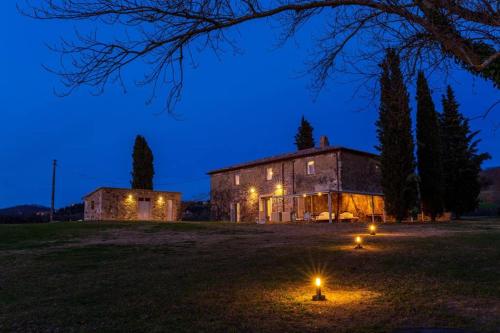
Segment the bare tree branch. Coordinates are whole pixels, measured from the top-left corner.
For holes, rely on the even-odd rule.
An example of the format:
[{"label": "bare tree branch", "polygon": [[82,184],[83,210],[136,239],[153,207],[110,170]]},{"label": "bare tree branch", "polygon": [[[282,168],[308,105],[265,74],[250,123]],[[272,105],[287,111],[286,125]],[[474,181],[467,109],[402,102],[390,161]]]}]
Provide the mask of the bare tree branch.
[{"label": "bare tree branch", "polygon": [[[184,52],[191,54],[191,49],[221,51],[225,44],[235,48],[234,41],[225,35],[233,28],[250,21],[276,19],[284,30],[284,41],[294,36],[298,29],[315,17],[322,17],[328,23],[318,40],[318,48],[310,68],[315,80],[314,87],[320,90],[333,74],[344,71],[362,72],[368,61],[379,61],[383,48],[392,47],[400,52],[409,75],[424,65],[433,68],[444,68],[454,61],[467,70],[492,82],[496,87],[500,87],[500,13],[498,0],[231,0],[40,0],[35,4],[26,0],[19,9],[24,14],[37,19],[84,21],[92,20],[113,30],[113,38],[105,30],[104,37],[96,32],[78,33],[70,40],[63,40],[55,50],[61,54],[61,66],[53,71],[59,75],[70,92],[81,86],[90,86],[101,92],[108,83],[117,82],[123,86],[122,72],[131,64],[142,60],[151,68],[137,84],[153,86],[152,99],[160,86],[169,85],[170,91],[167,97],[166,109],[170,111],[180,98],[183,84]],[[354,47],[346,48],[351,41]]]}]

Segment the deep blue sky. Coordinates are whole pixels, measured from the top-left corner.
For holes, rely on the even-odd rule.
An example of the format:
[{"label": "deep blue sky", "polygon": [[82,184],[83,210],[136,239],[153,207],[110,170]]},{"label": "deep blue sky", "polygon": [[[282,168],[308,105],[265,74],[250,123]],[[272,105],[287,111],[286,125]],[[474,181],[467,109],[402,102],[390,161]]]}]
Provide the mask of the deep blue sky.
[{"label": "deep blue sky", "polygon": [[[117,87],[109,87],[102,96],[92,96],[85,88],[66,98],[55,97],[53,89],[60,86],[57,77],[45,71],[41,64],[56,64],[57,56],[46,48],[45,43],[56,42],[60,35],[70,36],[72,25],[67,23],[33,21],[17,14],[14,1],[2,1],[0,5],[1,38],[0,67],[0,143],[1,147],[0,180],[0,207],[26,203],[50,204],[51,162],[55,157],[59,162],[56,207],[80,201],[83,195],[100,186],[129,187],[132,145],[136,134],[145,135],[154,153],[156,174],[155,181],[157,189],[182,191],[185,198],[208,198],[209,182],[206,172],[214,168],[294,150],[293,138],[301,116],[305,115],[314,126],[316,139],[321,135],[328,135],[332,144],[373,151],[376,143],[374,122],[377,116],[377,105],[367,100],[363,92],[354,95],[357,83],[333,82],[315,99],[309,87],[311,76],[300,76],[311,47],[306,39],[276,49],[277,33],[264,22],[244,26],[240,29],[239,46],[244,53],[240,55],[226,54],[220,60],[208,51],[197,56],[197,68],[187,70],[182,102],[176,107],[177,119],[161,112],[161,99],[151,106],[144,104],[149,91],[129,84],[126,94]],[[445,84],[452,83],[463,111],[468,117],[480,114],[500,96],[491,85],[460,71],[447,81],[436,74],[432,79],[436,105],[440,108],[440,95]],[[499,131],[493,132],[494,124],[500,123],[500,110],[496,109],[486,120],[474,120],[471,127],[481,130],[481,150],[489,152],[493,157],[485,166],[500,165]],[[131,72],[139,78],[142,66],[138,65]],[[414,90],[411,86],[410,91],[414,101]]]}]

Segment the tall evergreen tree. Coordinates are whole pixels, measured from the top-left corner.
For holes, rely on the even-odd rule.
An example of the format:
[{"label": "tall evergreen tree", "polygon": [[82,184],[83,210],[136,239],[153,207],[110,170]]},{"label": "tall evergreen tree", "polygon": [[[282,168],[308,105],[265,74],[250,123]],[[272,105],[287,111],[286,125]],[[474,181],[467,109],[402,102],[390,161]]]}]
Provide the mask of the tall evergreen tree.
[{"label": "tall evergreen tree", "polygon": [[433,221],[443,210],[443,199],[444,191],[442,157],[442,148],[440,132],[439,118],[433,102],[428,84],[423,72],[419,72],[417,82],[417,126],[416,130],[418,171],[420,180],[420,197],[424,213],[430,216]]},{"label": "tall evergreen tree", "polygon": [[134,145],[132,159],[133,157],[133,170],[131,174],[132,178],[131,184],[133,189],[153,189],[153,181],[154,171],[153,160],[153,156],[152,152],[147,143],[145,138],[141,135],[137,135]]},{"label": "tall evergreen tree", "polygon": [[441,117],[442,140],[443,146],[443,170],[445,187],[444,200],[446,209],[454,213],[457,218],[465,213],[473,210],[477,207],[478,201],[478,196],[481,188],[479,174],[481,169],[481,165],[485,160],[490,158],[489,154],[479,153],[477,147],[479,142],[476,138],[479,131],[471,132],[469,122],[459,111],[459,105],[457,102],[452,88],[448,86],[446,94],[442,99],[443,109],[443,113]]},{"label": "tall evergreen tree", "polygon": [[313,128],[309,122],[302,115],[301,123],[295,136],[295,146],[296,144],[298,150],[309,149],[307,148],[312,148],[315,146],[315,142],[313,136]]},{"label": "tall evergreen tree", "polygon": [[382,177],[382,183],[385,199],[385,207],[388,214],[393,216],[399,221],[408,216],[409,212],[415,207],[416,197],[415,170],[414,143],[412,134],[409,101],[409,97],[400,68],[400,62],[399,57],[393,49],[388,49],[386,56],[381,65],[382,73],[380,80],[381,88],[381,98],[377,131],[379,141],[380,161]]}]

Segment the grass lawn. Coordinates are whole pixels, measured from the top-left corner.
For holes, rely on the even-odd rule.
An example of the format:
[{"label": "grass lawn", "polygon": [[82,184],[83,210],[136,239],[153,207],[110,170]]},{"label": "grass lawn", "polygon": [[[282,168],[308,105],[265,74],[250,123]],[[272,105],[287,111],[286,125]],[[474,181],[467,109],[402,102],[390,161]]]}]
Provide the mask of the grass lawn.
[{"label": "grass lawn", "polygon": [[[215,223],[175,223],[167,224],[121,223],[88,224],[71,222],[34,225],[0,225],[0,331],[12,332],[123,331],[168,332],[307,332],[390,332],[395,328],[424,327],[466,328],[479,332],[500,332],[500,220],[477,220],[441,224],[381,225],[376,236],[368,236],[363,224],[317,225],[255,225]],[[311,302],[314,292],[313,279],[318,273],[325,279],[326,302]],[[353,237],[363,233],[365,246],[364,250],[353,250]]]}]

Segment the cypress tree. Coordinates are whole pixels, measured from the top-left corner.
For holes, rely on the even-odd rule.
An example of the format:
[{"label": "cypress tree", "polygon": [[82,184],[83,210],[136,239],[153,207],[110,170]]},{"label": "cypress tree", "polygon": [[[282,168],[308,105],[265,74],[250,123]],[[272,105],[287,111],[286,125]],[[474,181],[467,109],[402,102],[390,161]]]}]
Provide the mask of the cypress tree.
[{"label": "cypress tree", "polygon": [[414,145],[412,134],[409,101],[409,97],[400,68],[400,62],[399,57],[393,49],[388,49],[386,56],[381,65],[382,71],[380,80],[381,88],[381,99],[379,113],[379,118],[377,122],[377,133],[379,141],[380,163],[382,178],[382,183],[385,199],[385,208],[388,214],[394,217],[399,221],[408,216],[410,210],[415,208],[416,195],[415,172]]},{"label": "cypress tree", "polygon": [[417,82],[417,126],[416,130],[417,144],[418,171],[420,180],[420,197],[424,213],[430,216],[433,221],[443,210],[443,197],[444,193],[442,157],[442,148],[440,132],[439,118],[433,102],[428,84],[423,72],[419,72]]},{"label": "cypress tree", "polygon": [[489,154],[479,153],[477,147],[479,142],[476,138],[479,131],[471,132],[469,122],[459,111],[459,105],[457,102],[452,88],[448,86],[446,94],[442,99],[443,109],[443,113],[441,117],[441,121],[443,152],[443,169],[445,190],[444,191],[444,201],[446,209],[454,213],[457,219],[461,217],[460,216],[477,208],[478,202],[478,197],[481,187],[479,175],[481,169],[481,165],[485,160],[490,158]]},{"label": "cypress tree", "polygon": [[131,174],[132,178],[131,185],[133,189],[153,189],[153,181],[154,171],[153,160],[153,156],[152,152],[147,143],[146,139],[142,135],[137,135],[133,149],[133,155],[132,153],[133,163],[133,170]]},{"label": "cypress tree", "polygon": [[316,145],[315,144],[313,136],[313,128],[309,122],[302,115],[301,123],[295,136],[295,146],[296,144],[298,150],[309,149],[307,148],[312,148]]}]

